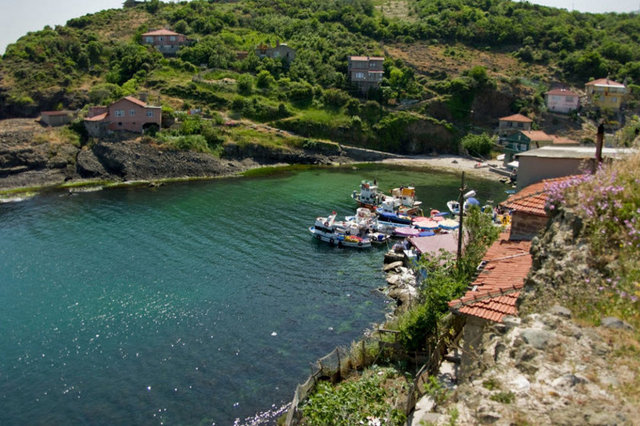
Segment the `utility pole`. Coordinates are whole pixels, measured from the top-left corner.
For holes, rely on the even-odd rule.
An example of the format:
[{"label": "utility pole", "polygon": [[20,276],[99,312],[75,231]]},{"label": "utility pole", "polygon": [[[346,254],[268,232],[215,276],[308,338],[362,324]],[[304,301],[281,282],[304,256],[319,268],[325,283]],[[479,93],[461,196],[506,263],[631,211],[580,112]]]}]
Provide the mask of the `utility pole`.
[{"label": "utility pole", "polygon": [[459,190],[459,222],[458,237],[457,260],[456,258],[458,268],[460,267],[460,263],[462,252],[463,227],[464,205],[464,194],[466,190],[465,181],[465,173],[463,170],[461,181],[461,186]]}]

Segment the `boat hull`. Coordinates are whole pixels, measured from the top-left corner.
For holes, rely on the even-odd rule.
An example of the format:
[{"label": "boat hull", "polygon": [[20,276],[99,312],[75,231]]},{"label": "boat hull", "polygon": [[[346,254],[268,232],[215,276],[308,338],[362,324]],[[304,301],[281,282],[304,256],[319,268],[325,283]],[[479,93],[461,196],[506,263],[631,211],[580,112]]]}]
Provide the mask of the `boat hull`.
[{"label": "boat hull", "polygon": [[362,249],[371,247],[371,240],[367,238],[362,239],[358,241],[353,241],[347,236],[341,234],[331,233],[327,233],[317,229],[312,225],[309,229],[310,233],[317,239],[332,245],[340,247],[345,247]]}]

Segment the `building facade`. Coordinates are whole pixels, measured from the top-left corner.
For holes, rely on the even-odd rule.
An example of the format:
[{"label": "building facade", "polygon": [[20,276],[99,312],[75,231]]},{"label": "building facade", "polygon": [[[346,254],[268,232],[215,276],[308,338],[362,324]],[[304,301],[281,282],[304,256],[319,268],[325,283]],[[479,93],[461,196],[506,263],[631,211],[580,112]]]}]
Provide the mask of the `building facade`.
[{"label": "building facade", "polygon": [[499,118],[498,134],[500,138],[500,143],[502,143],[504,138],[507,136],[520,131],[526,131],[531,130],[533,120],[521,114],[515,114],[513,115]]},{"label": "building facade", "polygon": [[75,114],[74,112],[70,111],[41,111],[40,121],[41,123],[52,127],[65,125],[71,122]]},{"label": "building facade", "polygon": [[142,133],[151,127],[160,128],[162,120],[162,108],[159,106],[150,106],[138,99],[129,96],[121,99],[113,103],[107,107],[103,106],[91,107],[85,121],[85,126],[90,135],[94,137],[99,137],[103,136],[107,133],[115,131],[126,131],[138,133]]},{"label": "building facade", "polygon": [[261,58],[266,57],[277,59],[282,59],[289,63],[295,59],[296,54],[295,50],[290,47],[285,43],[276,42],[276,46],[272,47],[268,44],[263,44],[259,45],[256,49],[256,55]]},{"label": "building facade", "polygon": [[175,55],[181,46],[185,45],[187,42],[186,36],[166,29],[161,29],[142,34],[142,40],[143,44],[150,45],[156,48],[157,50],[166,55]]},{"label": "building facade", "polygon": [[624,101],[627,90],[625,85],[614,81],[607,78],[603,78],[586,83],[585,87],[588,99],[592,106],[602,109],[610,109],[614,111],[619,111]]},{"label": "building facade", "polygon": [[552,112],[562,113],[566,114],[578,109],[580,104],[580,98],[578,93],[565,89],[554,89],[546,92],[546,102],[548,110]]},{"label": "building facade", "polygon": [[384,64],[384,57],[354,56],[350,56],[348,59],[348,69],[349,81],[358,88],[361,93],[366,93],[372,88],[378,88],[382,81],[384,73],[383,62]]}]

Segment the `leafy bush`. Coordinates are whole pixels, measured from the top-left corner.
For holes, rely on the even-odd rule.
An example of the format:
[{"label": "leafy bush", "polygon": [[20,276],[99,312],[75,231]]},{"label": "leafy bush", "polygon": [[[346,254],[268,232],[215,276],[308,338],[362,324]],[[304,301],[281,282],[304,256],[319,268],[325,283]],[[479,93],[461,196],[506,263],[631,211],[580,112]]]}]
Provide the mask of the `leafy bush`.
[{"label": "leafy bush", "polygon": [[472,155],[483,157],[485,157],[489,155],[493,146],[495,142],[493,137],[486,133],[478,135],[474,134],[468,134],[462,138],[461,143],[463,148]]},{"label": "leafy bush", "polygon": [[[315,425],[332,425],[342,424],[346,425],[369,424],[377,418],[379,423],[387,425],[403,425],[407,419],[403,411],[397,408],[390,408],[391,403],[395,398],[399,390],[403,389],[406,385],[405,379],[395,370],[391,368],[382,368],[374,366],[357,379],[343,382],[334,387],[327,382],[319,382],[316,391],[304,404],[302,408],[303,415],[302,424]],[[397,381],[395,385],[388,383],[393,380]]]}]

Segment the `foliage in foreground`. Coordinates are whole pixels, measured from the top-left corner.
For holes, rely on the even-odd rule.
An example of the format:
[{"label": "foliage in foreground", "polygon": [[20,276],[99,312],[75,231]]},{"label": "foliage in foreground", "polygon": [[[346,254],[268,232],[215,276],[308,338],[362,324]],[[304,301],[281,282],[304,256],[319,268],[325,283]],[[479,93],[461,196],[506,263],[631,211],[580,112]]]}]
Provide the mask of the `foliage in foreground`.
[{"label": "foliage in foreground", "polygon": [[[575,308],[584,314],[598,318],[605,314],[618,316],[636,325],[640,324],[640,153],[628,159],[602,165],[594,174],[584,175],[567,182],[549,186],[550,195],[548,207],[552,212],[563,206],[565,210],[570,209],[581,219],[583,226],[580,234],[588,241],[591,257],[591,270],[584,280]],[[588,300],[594,303],[579,303]]]},{"label": "foliage in foreground", "polygon": [[489,246],[497,239],[500,230],[492,224],[491,217],[481,212],[479,208],[473,207],[465,218],[465,228],[468,232],[468,242],[460,262],[456,262],[454,256],[444,252],[435,257],[422,257],[420,266],[427,272],[427,277],[422,284],[422,293],[423,303],[401,317],[398,324],[399,332],[399,340],[407,350],[418,350],[423,349],[428,337],[433,335],[436,329],[438,320],[448,311],[448,302],[459,297],[463,294],[484,254]]},{"label": "foliage in foreground", "polygon": [[326,425],[343,424],[347,425],[366,424],[403,425],[407,418],[401,409],[393,408],[398,395],[406,386],[406,380],[394,368],[383,368],[374,366],[357,379],[346,381],[334,386],[327,382],[318,383],[317,390],[305,403],[302,409],[304,416],[303,424],[316,425]]}]

